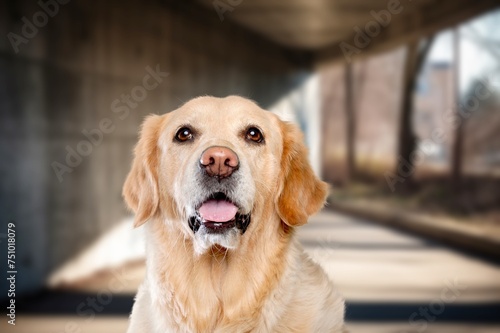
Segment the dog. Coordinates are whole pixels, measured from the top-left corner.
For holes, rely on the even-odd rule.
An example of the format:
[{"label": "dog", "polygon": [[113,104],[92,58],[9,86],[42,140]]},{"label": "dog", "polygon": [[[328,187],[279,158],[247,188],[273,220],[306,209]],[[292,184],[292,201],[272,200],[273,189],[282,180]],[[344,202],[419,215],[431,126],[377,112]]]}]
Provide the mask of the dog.
[{"label": "dog", "polygon": [[128,206],[135,214],[134,227],[145,224],[146,250],[146,277],[138,291],[131,314],[128,332],[287,332],[343,332],[344,301],[323,270],[306,255],[294,235],[297,227],[306,223],[309,216],[318,211],[324,204],[328,186],[314,175],[308,160],[302,134],[298,127],[259,107],[256,103],[238,96],[220,98],[204,96],[189,101],[176,110],[162,115],[150,115],[144,121],[131,170],[124,184],[123,195]]}]

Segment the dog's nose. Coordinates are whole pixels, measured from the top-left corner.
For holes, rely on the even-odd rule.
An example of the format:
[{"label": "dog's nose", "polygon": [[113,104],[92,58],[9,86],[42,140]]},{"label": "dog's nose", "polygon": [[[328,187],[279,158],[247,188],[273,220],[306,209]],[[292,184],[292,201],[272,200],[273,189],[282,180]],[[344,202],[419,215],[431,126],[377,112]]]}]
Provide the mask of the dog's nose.
[{"label": "dog's nose", "polygon": [[200,163],[201,167],[205,169],[208,175],[212,177],[220,178],[220,179],[229,177],[239,166],[239,162],[238,157],[235,152],[230,149],[226,147],[217,146],[213,146],[206,149],[202,154],[200,159]]}]

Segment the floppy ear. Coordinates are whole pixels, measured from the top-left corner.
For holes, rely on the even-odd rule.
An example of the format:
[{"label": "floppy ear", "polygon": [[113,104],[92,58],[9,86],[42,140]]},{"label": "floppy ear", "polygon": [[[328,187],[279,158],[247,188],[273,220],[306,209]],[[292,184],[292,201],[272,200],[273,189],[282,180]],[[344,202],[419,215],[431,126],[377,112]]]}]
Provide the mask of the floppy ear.
[{"label": "floppy ear", "polygon": [[299,226],[305,224],[309,216],[321,209],[324,203],[328,188],[327,184],[316,177],[308,161],[308,152],[306,147],[303,142],[303,136],[300,130],[296,125],[286,122],[281,122],[281,128],[283,139],[283,152],[281,162],[282,177],[281,180],[281,190],[276,204],[278,214],[285,223],[290,226]]},{"label": "floppy ear", "polygon": [[122,194],[129,208],[135,212],[134,228],[143,224],[157,212],[159,203],[158,178],[158,163],[159,149],[157,145],[160,130],[162,122],[162,116],[150,115],[144,121],[142,127],[139,141],[135,148],[135,156],[131,170],[128,175],[123,188]]}]

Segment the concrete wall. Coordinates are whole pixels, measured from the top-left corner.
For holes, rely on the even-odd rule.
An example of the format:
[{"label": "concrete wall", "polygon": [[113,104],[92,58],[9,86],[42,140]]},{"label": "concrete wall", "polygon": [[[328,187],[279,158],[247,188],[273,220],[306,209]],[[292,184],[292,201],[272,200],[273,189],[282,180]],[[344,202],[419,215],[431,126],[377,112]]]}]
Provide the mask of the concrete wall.
[{"label": "concrete wall", "polygon": [[[20,44],[17,53],[8,38],[0,38],[0,178],[0,215],[2,229],[10,218],[17,224],[18,269],[18,292],[34,291],[43,284],[48,274],[78,253],[127,214],[121,196],[121,188],[129,168],[139,125],[146,114],[167,112],[192,97],[202,94],[224,95],[233,94],[246,95],[267,108],[285,97],[289,92],[306,89],[309,75],[307,58],[279,47],[232,24],[229,20],[219,21],[217,13],[168,1],[74,1],[60,5],[53,17],[47,16],[47,23],[38,20],[40,27]],[[34,16],[43,20],[42,9],[36,2],[20,1],[0,3],[0,36],[23,35],[23,16],[32,23]],[[55,161],[64,165],[68,147],[76,150],[78,146],[93,150],[59,179],[52,168]],[[149,68],[157,68],[170,74],[142,99],[141,87]],[[113,132],[104,135],[98,144],[85,146],[81,142],[88,139],[81,132],[98,129],[104,118],[114,128]],[[131,91],[138,97],[126,116],[123,102],[113,102]],[[2,259],[5,248],[2,241]]]}]

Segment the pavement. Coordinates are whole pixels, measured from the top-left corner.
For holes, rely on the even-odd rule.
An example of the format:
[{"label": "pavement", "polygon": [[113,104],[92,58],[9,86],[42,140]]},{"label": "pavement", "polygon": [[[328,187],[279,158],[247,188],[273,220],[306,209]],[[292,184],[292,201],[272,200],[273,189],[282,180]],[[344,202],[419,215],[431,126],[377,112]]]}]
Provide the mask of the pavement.
[{"label": "pavement", "polygon": [[[500,333],[500,266],[495,262],[422,238],[363,220],[329,211],[324,211],[310,219],[310,223],[300,229],[298,235],[306,251],[325,269],[346,299],[347,309],[346,315],[348,331],[354,333],[473,333]],[[29,299],[19,301],[17,326],[9,326],[5,319],[0,322],[0,332],[31,332],[42,333],[83,332],[102,333],[124,332],[127,326],[127,319],[133,300],[133,295],[144,274],[144,264],[140,260],[111,271],[103,271],[74,285],[72,290],[46,291]],[[99,302],[95,308],[90,306],[92,300]]]},{"label": "pavement", "polygon": [[347,308],[346,316],[349,332],[358,333],[391,333],[436,332],[473,333],[500,332],[500,266],[496,263],[436,242],[361,219],[324,210],[299,231],[299,237],[306,250],[314,260],[321,264],[346,298]]},{"label": "pavement", "polygon": [[382,200],[370,199],[365,199],[351,200],[330,200],[329,207],[339,212],[355,217],[363,218],[381,225],[402,230],[455,247],[461,250],[466,250],[491,259],[500,262],[500,225],[487,218],[481,221],[479,217],[464,219],[408,209]]}]

